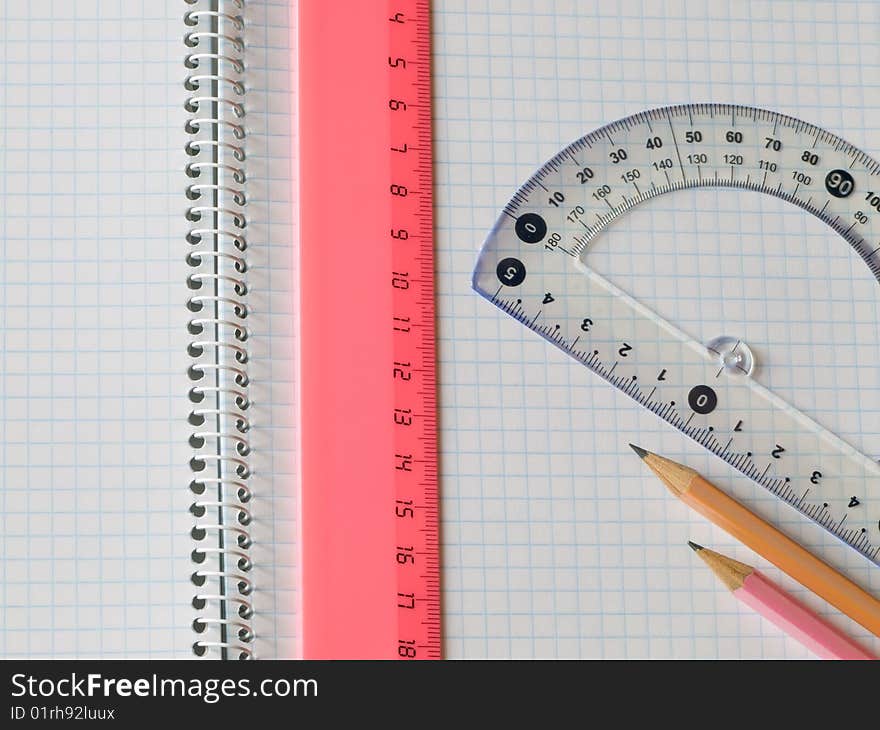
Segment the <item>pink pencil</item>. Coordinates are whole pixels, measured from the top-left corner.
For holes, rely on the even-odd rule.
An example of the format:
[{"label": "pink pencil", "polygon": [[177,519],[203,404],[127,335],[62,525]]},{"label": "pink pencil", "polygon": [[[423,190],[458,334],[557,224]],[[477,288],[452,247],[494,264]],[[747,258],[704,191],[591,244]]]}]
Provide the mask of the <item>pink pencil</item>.
[{"label": "pink pencil", "polygon": [[740,600],[786,633],[799,641],[813,653],[823,659],[864,660],[877,658],[838,630],[821,619],[796,600],[774,584],[754,568],[689,541],[688,544],[732,592]]}]

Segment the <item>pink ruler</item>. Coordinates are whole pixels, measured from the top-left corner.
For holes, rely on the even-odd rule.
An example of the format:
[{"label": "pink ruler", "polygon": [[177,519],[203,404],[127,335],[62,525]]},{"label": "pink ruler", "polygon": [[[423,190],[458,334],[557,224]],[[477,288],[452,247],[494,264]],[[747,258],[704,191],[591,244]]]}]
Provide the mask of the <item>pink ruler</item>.
[{"label": "pink ruler", "polygon": [[436,392],[433,263],[430,41],[429,1],[299,0],[299,121],[301,237],[301,343],[303,603],[303,645],[305,658],[441,658],[436,435]]}]

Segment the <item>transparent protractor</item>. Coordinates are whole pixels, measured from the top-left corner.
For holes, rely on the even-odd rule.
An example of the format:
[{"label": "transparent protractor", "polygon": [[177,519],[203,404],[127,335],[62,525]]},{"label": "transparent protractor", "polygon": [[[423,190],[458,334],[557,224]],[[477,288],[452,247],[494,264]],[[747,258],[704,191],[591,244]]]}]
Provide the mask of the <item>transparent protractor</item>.
[{"label": "transparent protractor", "polygon": [[840,246],[850,245],[880,281],[880,164],[839,137],[805,122],[770,111],[731,105],[700,104],[654,109],[614,122],[574,142],[542,166],[512,197],[483,245],[472,281],[478,293],[617,388],[872,561],[880,565],[880,468],[875,462],[750,377],[755,363],[749,344],[730,336],[699,343],[590,267],[586,255],[591,243],[611,222],[650,198],[686,188],[709,187],[739,188],[773,195],[818,217],[840,234]]}]

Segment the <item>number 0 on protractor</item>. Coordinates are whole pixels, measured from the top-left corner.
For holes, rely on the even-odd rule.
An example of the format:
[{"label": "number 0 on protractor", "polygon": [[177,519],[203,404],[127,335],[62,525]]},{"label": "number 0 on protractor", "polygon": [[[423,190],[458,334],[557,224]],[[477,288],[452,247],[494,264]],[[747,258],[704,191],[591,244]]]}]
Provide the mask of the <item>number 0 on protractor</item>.
[{"label": "number 0 on protractor", "polygon": [[752,379],[753,357],[746,343],[724,336],[707,343],[696,342],[585,264],[585,251],[608,224],[640,203],[667,192],[694,187],[731,187],[767,193],[795,205],[827,222],[857,253],[880,282],[880,164],[842,139],[806,122],[766,110],[732,105],[698,104],[653,109],[624,118],[582,137],[551,158],[511,197],[481,249],[472,285],[485,298],[661,418],[839,538],[874,563],[880,565],[880,466]]}]

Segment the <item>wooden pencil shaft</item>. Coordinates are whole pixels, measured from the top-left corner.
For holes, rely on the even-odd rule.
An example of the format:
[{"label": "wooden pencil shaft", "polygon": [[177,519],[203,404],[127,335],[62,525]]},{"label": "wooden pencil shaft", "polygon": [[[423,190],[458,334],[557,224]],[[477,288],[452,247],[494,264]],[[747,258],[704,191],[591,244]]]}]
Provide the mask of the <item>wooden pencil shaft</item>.
[{"label": "wooden pencil shaft", "polygon": [[791,539],[707,481],[695,471],[683,489],[680,485],[669,485],[685,503],[778,567],[790,576],[856,621],[874,634],[880,637],[880,602],[861,588]]},{"label": "wooden pencil shaft", "polygon": [[829,659],[868,660],[876,658],[857,643],[833,626],[822,619],[759,572],[755,570],[743,580],[742,586],[733,593],[737,598],[789,635],[799,641],[820,658]]}]

